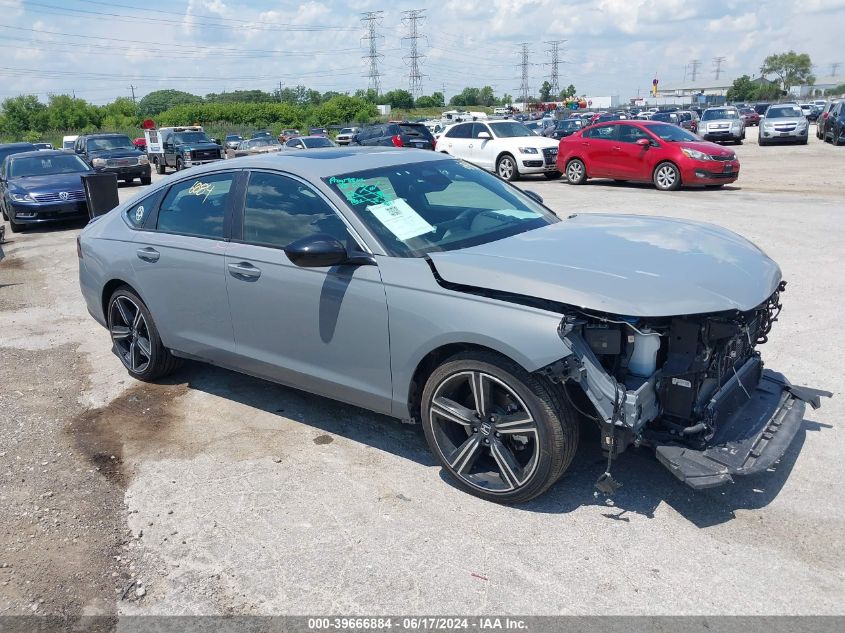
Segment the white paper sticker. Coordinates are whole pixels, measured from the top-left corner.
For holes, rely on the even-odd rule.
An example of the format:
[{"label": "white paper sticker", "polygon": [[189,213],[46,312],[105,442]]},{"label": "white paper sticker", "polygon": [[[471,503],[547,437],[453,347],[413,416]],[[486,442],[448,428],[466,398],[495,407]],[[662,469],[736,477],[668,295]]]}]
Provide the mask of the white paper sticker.
[{"label": "white paper sticker", "polygon": [[402,198],[392,201],[367,207],[386,228],[390,231],[400,240],[407,240],[436,230],[428,223],[409,205]]}]

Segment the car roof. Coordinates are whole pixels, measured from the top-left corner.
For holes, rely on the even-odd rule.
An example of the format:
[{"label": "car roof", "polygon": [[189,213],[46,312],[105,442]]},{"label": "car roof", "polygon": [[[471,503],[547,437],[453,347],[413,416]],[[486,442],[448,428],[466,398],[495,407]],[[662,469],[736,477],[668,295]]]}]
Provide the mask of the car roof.
[{"label": "car roof", "polygon": [[319,179],[335,175],[403,164],[431,162],[442,160],[456,160],[435,152],[405,148],[383,147],[334,147],[330,148],[319,148],[300,153],[284,152],[234,158],[221,163],[217,162],[191,168],[190,173],[195,174],[218,171],[223,167],[229,169],[240,169],[249,168],[285,171],[311,179]]},{"label": "car roof", "polygon": [[52,156],[76,156],[76,154],[66,152],[62,150],[54,150],[38,150],[15,153],[7,157],[10,159],[15,159],[30,157],[35,157],[42,158]]},{"label": "car roof", "polygon": [[0,149],[6,149],[20,147],[35,147],[33,143],[23,142],[18,142],[14,143],[0,144]]}]

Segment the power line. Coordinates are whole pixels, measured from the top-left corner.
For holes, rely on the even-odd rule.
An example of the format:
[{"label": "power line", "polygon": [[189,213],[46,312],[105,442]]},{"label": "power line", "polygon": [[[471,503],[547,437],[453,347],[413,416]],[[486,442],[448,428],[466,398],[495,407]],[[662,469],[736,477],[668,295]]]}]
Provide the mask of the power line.
[{"label": "power line", "polygon": [[544,42],[552,47],[547,50],[551,55],[551,71],[550,75],[551,93],[556,98],[560,92],[559,81],[559,46],[566,43],[568,40],[557,40]]},{"label": "power line", "polygon": [[369,41],[369,54],[362,57],[369,60],[368,65],[368,88],[375,91],[376,96],[380,94],[380,74],[378,66],[379,59],[383,57],[377,50],[377,43],[379,39],[384,37],[377,33],[376,28],[377,24],[381,21],[383,15],[383,11],[374,11],[362,13],[361,22],[365,25],[366,35],[361,38]]},{"label": "power line", "polygon": [[701,64],[701,60],[696,59],[689,62],[690,67],[691,81],[695,83],[698,71]]},{"label": "power line", "polygon": [[830,76],[832,77],[836,76],[836,75],[841,64],[840,62],[834,62],[832,63],[831,64],[831,69]]},{"label": "power line", "polygon": [[421,94],[422,90],[422,76],[419,66],[419,61],[425,57],[418,52],[418,40],[425,37],[419,34],[419,29],[418,24],[425,19],[424,13],[426,9],[420,9],[416,10],[409,10],[401,12],[403,16],[402,21],[408,28],[408,34],[401,39],[404,40],[409,40],[411,47],[410,53],[403,58],[409,66],[409,89],[414,99],[418,98]]},{"label": "power line", "polygon": [[718,81],[720,77],[722,64],[726,61],[726,57],[721,56],[713,58],[714,71],[715,79]]}]

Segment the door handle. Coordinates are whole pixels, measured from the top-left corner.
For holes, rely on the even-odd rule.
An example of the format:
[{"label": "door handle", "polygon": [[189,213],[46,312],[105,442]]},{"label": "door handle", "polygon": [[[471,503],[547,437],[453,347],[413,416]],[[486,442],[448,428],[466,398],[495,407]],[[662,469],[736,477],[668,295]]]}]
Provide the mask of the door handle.
[{"label": "door handle", "polygon": [[160,257],[160,253],[153,248],[149,247],[138,249],[136,253],[138,258],[145,261],[153,263],[158,261]]},{"label": "door handle", "polygon": [[261,273],[260,269],[247,262],[240,262],[238,263],[232,263],[227,265],[229,271],[231,275],[239,279],[247,281],[252,281],[256,280],[260,277]]}]

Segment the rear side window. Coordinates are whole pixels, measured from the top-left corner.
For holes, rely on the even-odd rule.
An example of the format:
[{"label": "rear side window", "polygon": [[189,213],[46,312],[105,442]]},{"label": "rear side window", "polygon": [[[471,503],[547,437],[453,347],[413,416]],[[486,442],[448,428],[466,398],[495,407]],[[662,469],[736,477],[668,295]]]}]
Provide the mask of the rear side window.
[{"label": "rear side window", "polygon": [[456,126],[447,132],[444,136],[451,138],[471,138],[472,126],[474,124],[468,123],[466,124],[461,124]]},{"label": "rear side window", "polygon": [[133,204],[127,211],[127,219],[134,228],[139,228],[143,227],[147,219],[152,211],[163,197],[165,189],[163,188]]},{"label": "rear side window", "polygon": [[595,139],[600,139],[609,140],[613,138],[615,129],[618,126],[607,125],[605,126],[593,127],[588,129],[583,133],[583,137]]},{"label": "rear side window", "polygon": [[157,227],[159,231],[219,239],[223,238],[223,227],[226,207],[236,174],[231,173],[202,175],[173,185],[166,195],[159,210]]}]

